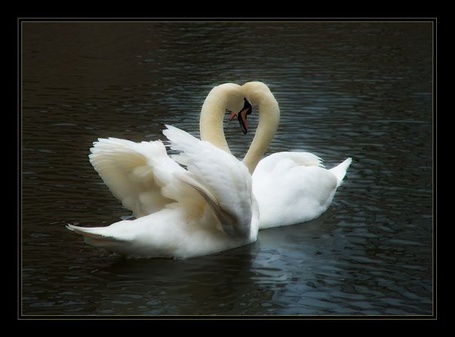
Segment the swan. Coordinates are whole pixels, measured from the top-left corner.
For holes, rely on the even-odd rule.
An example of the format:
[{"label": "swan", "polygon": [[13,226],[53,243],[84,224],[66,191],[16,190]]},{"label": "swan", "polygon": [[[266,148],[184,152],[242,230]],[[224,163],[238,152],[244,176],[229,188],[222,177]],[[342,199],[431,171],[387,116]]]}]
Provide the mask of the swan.
[{"label": "swan", "polygon": [[[336,191],[341,184],[352,161],[352,158],[348,158],[336,166],[327,170],[318,156],[307,152],[278,152],[262,158],[278,127],[280,115],[279,105],[269,88],[265,83],[258,81],[252,81],[244,84],[242,90],[245,97],[252,106],[257,106],[259,110],[259,122],[252,142],[243,160],[252,175],[253,185],[252,190],[259,206],[260,222],[259,229],[289,225],[309,221],[318,217],[328,209],[331,204]],[[247,127],[245,111],[236,115],[243,129]]]},{"label": "swan", "polygon": [[[128,140],[113,138],[100,138],[90,150],[89,161],[111,192],[122,204],[126,209],[130,210],[135,218],[139,218],[151,214],[160,210],[174,201],[162,194],[161,186],[156,183],[154,168],[144,142],[139,144]],[[232,111],[242,111],[238,114],[244,116],[246,112],[251,113],[251,105],[245,101],[240,85],[232,83],[223,83],[212,88],[208,94],[201,108],[200,121],[204,126],[201,130],[205,137],[201,137],[201,140],[209,139],[212,144],[230,154],[228,145],[225,139],[223,128],[223,118],[227,110]],[[167,179],[173,179],[169,175]]]},{"label": "swan", "polygon": [[[167,258],[182,259],[215,253],[256,242],[259,226],[259,211],[257,203],[252,193],[252,178],[246,165],[227,151],[205,141],[199,140],[186,132],[167,124],[163,133],[170,143],[170,148],[181,153],[172,156],[168,155],[164,144],[160,140],[137,143],[122,139],[111,138],[98,140],[91,149],[90,162],[114,195],[121,200],[123,205],[133,211],[136,219],[119,221],[105,227],[84,227],[67,224],[68,229],[83,236],[88,244],[130,257],[141,258]],[[237,112],[245,105],[240,86],[236,85],[226,85],[223,90],[217,87],[210,97],[216,96],[219,109],[229,108]],[[207,102],[205,109],[215,107]]]},{"label": "swan", "polygon": [[[256,241],[259,224],[258,208],[252,193],[252,180],[247,167],[235,157],[207,142],[202,141],[175,127],[169,125],[163,132],[171,144],[171,149],[183,152],[171,158],[167,154],[164,144],[160,141],[135,143],[137,154],[141,152],[149,163],[149,172],[138,170],[135,174],[140,178],[142,174],[153,175],[156,187],[160,189],[163,197],[171,201],[160,210],[133,220],[123,220],[104,227],[84,227],[68,224],[66,228],[83,236],[87,244],[124,255],[130,258],[167,258],[182,259],[215,253],[245,245]],[[179,164],[186,165],[186,169]]]}]

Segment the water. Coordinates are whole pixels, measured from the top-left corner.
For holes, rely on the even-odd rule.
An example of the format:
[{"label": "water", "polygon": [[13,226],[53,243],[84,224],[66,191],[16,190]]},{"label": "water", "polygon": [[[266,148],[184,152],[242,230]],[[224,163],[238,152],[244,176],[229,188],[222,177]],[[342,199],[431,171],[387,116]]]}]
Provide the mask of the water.
[{"label": "water", "polygon": [[[278,317],[299,315],[310,316],[430,316],[434,314],[432,159],[432,22],[39,22],[22,22],[21,200],[20,235],[20,315],[25,317],[82,316],[182,316],[239,315]],[[130,214],[111,194],[88,161],[89,147],[99,137],[117,137],[138,141],[162,138],[161,129],[166,122],[198,135],[198,117],[204,98],[213,86],[225,82],[243,83],[251,80],[261,80],[268,84],[279,102],[282,112],[280,127],[268,153],[292,149],[310,151],[323,158],[329,169],[351,155],[354,159],[344,183],[338,190],[331,207],[323,216],[311,222],[261,231],[256,243],[218,254],[181,261],[163,259],[149,260],[129,260],[86,245],[81,238],[65,229],[65,224],[108,225]],[[237,123],[226,123],[226,136],[234,154],[240,157],[245,153],[252,134],[243,137]],[[252,130],[257,122],[257,112],[249,118]]]}]

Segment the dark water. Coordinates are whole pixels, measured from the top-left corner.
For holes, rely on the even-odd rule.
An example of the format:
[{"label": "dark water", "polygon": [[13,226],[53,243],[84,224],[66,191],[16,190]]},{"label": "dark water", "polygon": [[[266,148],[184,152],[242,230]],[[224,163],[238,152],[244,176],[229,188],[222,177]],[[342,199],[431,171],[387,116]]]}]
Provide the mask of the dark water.
[{"label": "dark water", "polygon": [[[21,247],[20,314],[25,316],[134,315],[250,315],[254,316],[319,315],[430,316],[434,314],[432,164],[432,48],[433,28],[430,22],[22,22],[21,52],[22,90],[21,136],[22,170],[20,241]],[[65,224],[108,225],[129,214],[110,193],[88,161],[89,147],[99,137],[118,137],[137,141],[158,139],[164,123],[172,124],[198,135],[199,112],[205,96],[213,86],[225,82],[243,82],[260,79],[268,84],[280,103],[282,118],[279,131],[267,153],[300,148],[322,156],[328,168],[351,156],[354,160],[345,182],[339,189],[329,210],[320,218],[308,223],[261,231],[257,243],[218,254],[183,261],[165,260],[127,260],[86,245],[81,238],[65,229]],[[234,153],[241,158],[253,134],[242,136],[236,123],[226,124],[226,135]],[[257,121],[257,113],[251,117],[252,129]]]}]

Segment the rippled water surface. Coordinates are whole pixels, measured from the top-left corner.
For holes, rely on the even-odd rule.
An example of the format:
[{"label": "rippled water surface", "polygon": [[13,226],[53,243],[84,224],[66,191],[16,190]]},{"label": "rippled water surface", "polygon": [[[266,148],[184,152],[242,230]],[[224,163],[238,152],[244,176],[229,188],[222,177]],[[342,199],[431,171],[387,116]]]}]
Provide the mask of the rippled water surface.
[{"label": "rippled water surface", "polygon": [[[200,315],[249,315],[253,316],[312,315],[376,315],[432,315],[434,311],[432,185],[432,22],[41,22],[21,23],[22,81],[21,142],[20,301],[20,314],[25,316]],[[158,139],[164,123],[173,124],[198,136],[199,111],[206,95],[213,86],[225,82],[242,83],[260,79],[268,84],[279,102],[282,115],[280,128],[267,153],[286,150],[306,150],[321,156],[329,168],[350,156],[354,159],[344,184],[339,188],[330,209],[317,220],[287,227],[263,230],[254,244],[218,254],[186,260],[128,260],[88,246],[81,238],[65,229],[65,224],[108,225],[130,214],[111,194],[88,161],[89,147],[99,137],[118,137],[137,141]],[[226,123],[226,134],[234,155],[243,156],[253,135],[242,136],[237,123]],[[253,130],[257,119],[257,112],[249,118]]]}]

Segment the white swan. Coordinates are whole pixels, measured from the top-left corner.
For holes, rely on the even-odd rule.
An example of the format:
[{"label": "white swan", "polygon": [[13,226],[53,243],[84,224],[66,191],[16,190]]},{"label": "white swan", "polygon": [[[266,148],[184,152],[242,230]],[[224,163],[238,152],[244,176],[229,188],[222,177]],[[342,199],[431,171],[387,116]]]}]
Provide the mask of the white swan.
[{"label": "white swan", "polygon": [[[277,129],[280,115],[279,105],[267,85],[257,80],[243,84],[242,88],[245,98],[254,106],[259,106],[259,123],[251,145],[243,161],[252,173],[253,183],[253,193],[258,201],[260,216],[260,229],[295,224],[315,219],[325,212],[331,204],[336,191],[342,182],[353,159],[348,158],[332,169],[325,169],[320,158],[313,154],[306,152],[281,152],[273,154],[261,159]],[[245,126],[246,114],[242,113],[238,115],[241,125]]]},{"label": "white swan", "polygon": [[[90,150],[89,160],[113,195],[120,201],[124,207],[132,211],[134,217],[139,218],[153,213],[160,210],[173,201],[162,194],[161,186],[157,184],[153,164],[157,161],[151,161],[153,153],[149,152],[145,142],[137,143],[122,139],[111,138],[107,139],[99,139]],[[245,101],[240,85],[232,83],[224,83],[211,89],[205,100],[201,109],[201,121],[207,126],[200,131],[208,135],[212,144],[226,152],[230,153],[223,131],[223,118],[227,110],[236,111],[252,109],[249,104],[245,105]],[[169,174],[168,179],[173,179]],[[238,114],[244,116],[243,112]]]},{"label": "white swan", "polygon": [[[92,149],[90,161],[115,196],[121,200],[124,206],[132,210],[138,219],[119,221],[109,226],[88,228],[68,224],[67,228],[83,236],[88,244],[131,257],[145,257],[186,258],[210,254],[252,243],[256,240],[259,224],[258,208],[252,192],[252,179],[246,166],[229,153],[207,142],[199,140],[180,129],[168,125],[163,132],[170,142],[171,149],[181,151],[179,155],[168,157],[165,147],[161,141],[135,143],[130,141],[112,138],[99,140]],[[223,103],[215,108],[239,111],[245,103],[239,86],[229,85],[229,90],[222,91],[218,89],[214,92]],[[207,103],[206,110],[212,106]],[[188,166],[185,170],[181,165]]]}]

